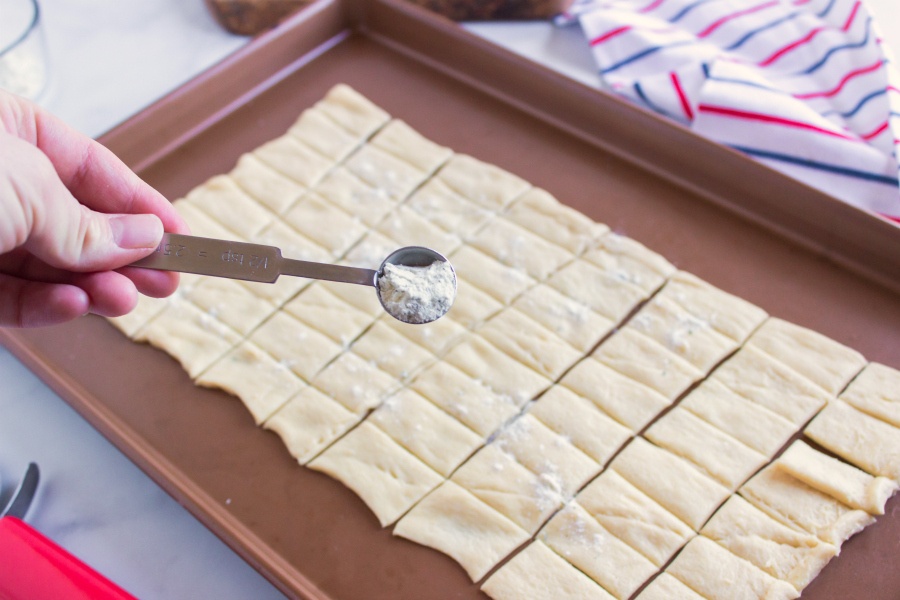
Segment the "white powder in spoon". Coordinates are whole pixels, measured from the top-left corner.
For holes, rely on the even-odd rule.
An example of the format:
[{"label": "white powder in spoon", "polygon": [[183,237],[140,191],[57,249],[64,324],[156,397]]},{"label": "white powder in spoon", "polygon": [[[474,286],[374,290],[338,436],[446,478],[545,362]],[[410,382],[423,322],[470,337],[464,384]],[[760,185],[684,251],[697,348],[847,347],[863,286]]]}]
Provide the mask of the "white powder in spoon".
[{"label": "white powder in spoon", "polygon": [[383,305],[388,313],[402,321],[415,324],[427,323],[442,317],[450,308],[456,295],[455,276],[449,263],[444,261],[436,261],[427,267],[421,267],[385,264],[383,273],[378,279],[378,290]]}]

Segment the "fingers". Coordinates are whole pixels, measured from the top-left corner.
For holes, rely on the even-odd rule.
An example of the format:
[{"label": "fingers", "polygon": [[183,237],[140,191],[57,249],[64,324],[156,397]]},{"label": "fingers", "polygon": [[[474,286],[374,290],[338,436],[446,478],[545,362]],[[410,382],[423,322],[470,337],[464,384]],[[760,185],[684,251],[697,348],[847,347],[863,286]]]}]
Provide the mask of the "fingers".
[{"label": "fingers", "polygon": [[[0,254],[0,273],[26,280],[48,283],[64,283],[77,285],[86,274],[78,274],[65,270],[53,267],[38,259],[33,255],[20,248],[5,254]],[[174,272],[160,271],[140,268],[124,267],[116,272],[130,280],[139,293],[150,297],[161,298],[169,296],[177,289],[179,282],[179,274]]]},{"label": "fingers", "polygon": [[164,226],[155,214],[107,214],[93,211],[76,200],[56,175],[52,164],[41,151],[24,141],[5,134],[0,135],[0,211],[5,218],[0,226],[0,251],[9,251],[20,245],[51,266],[78,272],[110,270],[124,266],[147,255],[159,244]]},{"label": "fingers", "polygon": [[155,214],[161,221],[166,232],[187,233],[186,225],[170,203],[160,194],[144,182],[110,151],[97,142],[73,129],[61,120],[32,103],[0,91],[0,130],[37,148],[49,159],[59,179],[81,203],[96,211],[108,213]]},{"label": "fingers", "polygon": [[179,282],[179,274],[174,272],[170,272],[140,268],[125,267],[116,271],[131,280],[140,293],[147,296],[157,298],[162,298],[170,296],[177,289]]},{"label": "fingers", "polygon": [[140,213],[157,215],[166,231],[177,233],[187,233],[185,224],[167,199],[142,180],[107,148],[76,131],[57,118],[36,107],[33,111],[35,128],[35,144],[49,158],[62,182],[81,203],[97,211],[108,213]]},{"label": "fingers", "polygon": [[100,316],[109,317],[121,316],[133,310],[137,303],[138,293],[133,283],[122,274],[114,272],[100,272],[75,277],[72,283],[84,291],[89,299],[89,312]]},{"label": "fingers", "polygon": [[76,276],[71,283],[48,283],[22,279],[0,273],[0,327],[34,327],[60,324],[90,313],[106,317],[120,316],[132,311],[137,302],[137,291],[134,284],[124,275],[114,272],[103,272]]},{"label": "fingers", "polygon": [[5,275],[0,275],[0,326],[11,327],[35,327],[59,324],[87,314],[90,308],[90,299],[84,290],[76,286],[64,284],[51,284],[28,281]]}]

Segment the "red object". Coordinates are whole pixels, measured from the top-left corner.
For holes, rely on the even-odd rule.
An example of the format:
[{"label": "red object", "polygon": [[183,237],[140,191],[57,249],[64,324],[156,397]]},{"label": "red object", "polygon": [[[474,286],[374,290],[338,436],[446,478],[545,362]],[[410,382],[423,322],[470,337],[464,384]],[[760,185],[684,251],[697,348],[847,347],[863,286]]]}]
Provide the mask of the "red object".
[{"label": "red object", "polygon": [[135,599],[123,590],[21,520],[11,516],[0,518],[0,600],[80,600]]}]

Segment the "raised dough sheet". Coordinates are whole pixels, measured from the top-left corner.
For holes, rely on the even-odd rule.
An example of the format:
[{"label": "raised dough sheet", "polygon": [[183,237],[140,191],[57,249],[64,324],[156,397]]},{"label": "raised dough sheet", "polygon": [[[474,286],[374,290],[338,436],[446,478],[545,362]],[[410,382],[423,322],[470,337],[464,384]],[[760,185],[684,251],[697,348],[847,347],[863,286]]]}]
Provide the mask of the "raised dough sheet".
[{"label": "raised dough sheet", "polygon": [[668,572],[709,600],[786,600],[799,597],[799,593],[795,588],[786,582],[778,580],[704,536],[699,536],[692,539],[667,569]]},{"label": "raised dough sheet", "polygon": [[727,501],[704,527],[701,534],[715,541],[734,554],[750,562],[774,577],[791,583],[798,591],[804,588],[838,552],[839,548],[803,531],[788,526],[775,520],[736,494]]},{"label": "raised dough sheet", "polygon": [[762,470],[739,489],[741,495],[755,506],[779,521],[817,536],[824,541],[838,546],[855,533],[873,522],[873,518],[864,511],[850,508],[837,500],[812,488],[773,464]]},{"label": "raised dough sheet", "polygon": [[776,464],[782,469],[811,487],[829,495],[847,505],[867,512],[873,515],[883,514],[886,502],[897,489],[897,482],[881,476],[875,477],[855,467],[817,451],[801,440],[797,440],[779,457]]},{"label": "raised dough sheet", "polygon": [[805,429],[806,434],[821,445],[868,472],[900,481],[900,430],[882,421],[868,415],[839,400],[833,400]]}]

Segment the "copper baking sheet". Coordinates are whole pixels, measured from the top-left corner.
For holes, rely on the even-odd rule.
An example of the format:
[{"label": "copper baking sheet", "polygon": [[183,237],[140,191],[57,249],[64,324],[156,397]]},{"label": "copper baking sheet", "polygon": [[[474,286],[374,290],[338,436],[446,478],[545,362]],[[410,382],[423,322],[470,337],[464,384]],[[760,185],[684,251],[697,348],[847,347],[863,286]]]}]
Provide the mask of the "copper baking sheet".
[{"label": "copper baking sheet", "polygon": [[[810,327],[863,352],[867,358],[900,368],[900,233],[892,225],[818,193],[660,119],[505,52],[420,9],[389,0],[361,2],[333,0],[314,6],[106,135],[102,140],[164,193],[174,199],[213,174],[229,170],[239,154],[284,131],[301,110],[321,98],[332,85],[344,81],[436,142],[501,166],[550,191],[562,201],[663,254],[677,265],[790,321]],[[449,557],[394,537],[382,528],[357,497],[334,480],[296,465],[275,435],[258,428],[238,401],[223,393],[194,387],[179,366],[162,352],[129,341],[101,318],[86,318],[59,328],[0,332],[3,343],[164,488],[288,595],[309,598],[484,598],[478,588]],[[811,599],[895,600],[900,589],[900,500],[894,497],[877,523],[852,539],[802,595]]]}]

